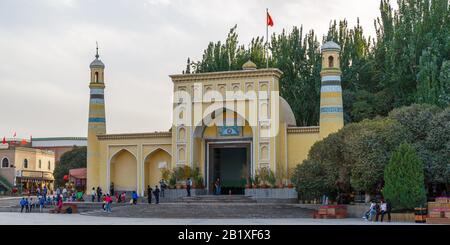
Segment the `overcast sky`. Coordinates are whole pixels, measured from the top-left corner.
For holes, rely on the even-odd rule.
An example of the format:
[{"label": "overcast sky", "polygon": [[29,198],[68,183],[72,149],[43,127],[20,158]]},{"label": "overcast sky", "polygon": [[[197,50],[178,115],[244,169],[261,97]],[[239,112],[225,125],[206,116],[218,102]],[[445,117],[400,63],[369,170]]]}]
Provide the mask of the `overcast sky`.
[{"label": "overcast sky", "polygon": [[281,1],[245,0],[93,0],[0,0],[0,136],[12,137],[13,132],[17,131],[17,137],[86,136],[89,98],[89,65],[95,54],[95,41],[99,42],[101,59],[105,64],[107,129],[109,133],[151,132],[170,129],[171,123],[171,103],[172,83],[167,75],[180,73],[185,68],[187,56],[197,61],[210,41],[224,40],[230,28],[237,24],[240,43],[247,43],[252,37],[265,34],[265,8],[269,8],[275,24],[269,31],[278,33],[284,28],[303,25],[306,30],[313,29],[321,36],[327,31],[330,20],[346,18],[353,27],[358,16],[367,34],[374,34],[373,20],[379,15],[379,0],[285,0]]}]

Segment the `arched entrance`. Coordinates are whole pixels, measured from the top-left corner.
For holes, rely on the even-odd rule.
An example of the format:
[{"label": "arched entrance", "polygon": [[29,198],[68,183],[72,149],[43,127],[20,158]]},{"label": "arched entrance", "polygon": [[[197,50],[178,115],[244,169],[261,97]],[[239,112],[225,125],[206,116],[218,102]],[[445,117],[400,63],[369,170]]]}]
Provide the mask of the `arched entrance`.
[{"label": "arched entrance", "polygon": [[148,184],[154,189],[157,184],[159,187],[159,182],[162,178],[161,168],[169,168],[171,162],[171,158],[170,154],[166,151],[160,148],[158,148],[150,153],[144,160],[144,189],[146,192]]},{"label": "arched entrance", "polygon": [[223,120],[221,123],[217,122],[197,126],[194,131],[194,143],[193,147],[194,151],[194,162],[202,163],[200,167],[204,175],[204,182],[207,189],[210,194],[214,192],[214,184],[218,177],[221,182],[221,194],[228,194],[230,190],[232,194],[244,194],[245,187],[248,177],[252,176],[253,170],[253,130],[246,119],[236,112],[226,109],[220,109],[213,112],[212,120]]},{"label": "arched entrance", "polygon": [[128,150],[122,149],[113,156],[110,161],[110,183],[114,183],[114,190],[120,192],[124,191],[126,192],[133,191],[137,191],[137,185],[138,187],[137,178],[137,160],[135,156]]}]

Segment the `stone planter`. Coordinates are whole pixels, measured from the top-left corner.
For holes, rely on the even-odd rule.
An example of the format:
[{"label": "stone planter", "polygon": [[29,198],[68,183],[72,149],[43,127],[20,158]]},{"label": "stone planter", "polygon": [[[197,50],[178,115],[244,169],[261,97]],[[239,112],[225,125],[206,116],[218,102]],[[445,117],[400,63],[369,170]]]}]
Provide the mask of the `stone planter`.
[{"label": "stone planter", "polygon": [[271,188],[251,189],[247,188],[246,190],[245,188],[245,195],[257,200],[259,202],[291,202],[296,203],[297,201],[297,193],[295,189],[283,188]]}]

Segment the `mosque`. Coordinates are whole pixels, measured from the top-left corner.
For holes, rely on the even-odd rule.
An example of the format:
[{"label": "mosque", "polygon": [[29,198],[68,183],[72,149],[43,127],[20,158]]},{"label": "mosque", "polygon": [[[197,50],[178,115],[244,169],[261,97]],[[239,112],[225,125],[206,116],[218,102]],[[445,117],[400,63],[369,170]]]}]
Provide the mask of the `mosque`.
[{"label": "mosque", "polygon": [[105,84],[105,65],[99,58],[98,49],[94,60],[90,65],[90,95],[88,129],[87,170],[87,189],[98,186],[107,191],[113,182],[116,191],[137,191],[140,195],[144,194],[147,185],[156,186],[162,177],[161,169],[171,169],[186,165],[200,170],[206,190],[211,191],[214,181],[218,178],[230,185],[237,185],[243,171],[254,177],[260,168],[267,168],[288,180],[288,171],[306,159],[309,151],[314,143],[341,129],[344,125],[341,80],[341,72],[339,64],[340,46],[330,41],[321,46],[322,58],[320,108],[320,126],[304,127],[297,127],[294,114],[286,100],[279,96],[279,79],[283,74],[279,69],[273,68],[258,69],[254,63],[249,61],[243,65],[242,70],[191,74],[179,74],[169,76],[173,84],[173,122],[168,132],[110,134],[106,133],[105,102],[104,98]]}]

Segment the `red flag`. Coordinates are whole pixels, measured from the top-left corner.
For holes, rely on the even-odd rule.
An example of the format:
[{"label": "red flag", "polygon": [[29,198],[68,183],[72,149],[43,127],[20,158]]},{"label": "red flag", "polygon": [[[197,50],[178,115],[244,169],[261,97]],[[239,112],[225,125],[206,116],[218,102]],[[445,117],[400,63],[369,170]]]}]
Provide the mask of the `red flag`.
[{"label": "red flag", "polygon": [[273,27],[274,23],[269,13],[267,11],[267,25]]},{"label": "red flag", "polygon": [[3,137],[2,144],[6,144],[6,139],[7,138]]}]

